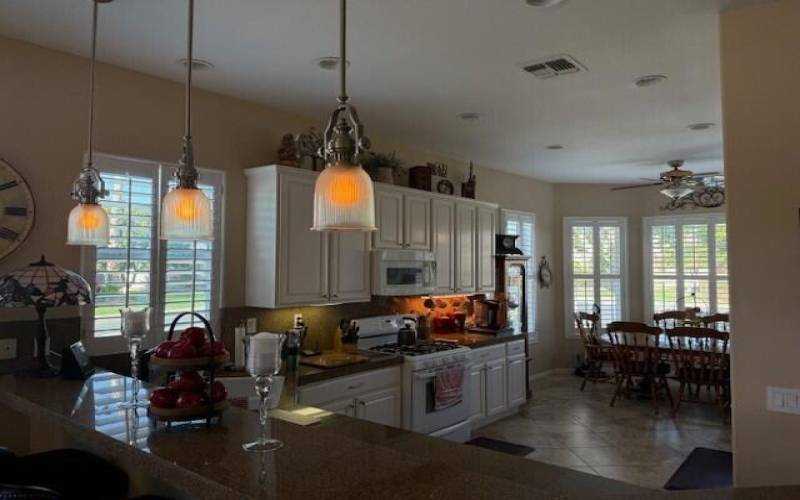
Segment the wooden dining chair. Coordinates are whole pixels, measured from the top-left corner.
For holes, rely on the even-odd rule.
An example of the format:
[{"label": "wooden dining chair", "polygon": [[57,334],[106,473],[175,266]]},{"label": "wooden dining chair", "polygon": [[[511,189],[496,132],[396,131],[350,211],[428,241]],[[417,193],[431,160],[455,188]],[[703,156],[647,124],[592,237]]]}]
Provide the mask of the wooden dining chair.
[{"label": "wooden dining chair", "polygon": [[687,321],[695,320],[700,312],[700,308],[693,307],[695,308],[687,308],[683,310],[677,310],[665,311],[653,314],[653,318],[654,324],[664,330],[682,326],[684,326]]},{"label": "wooden dining chair", "polygon": [[629,397],[634,385],[634,380],[640,379],[649,389],[656,414],[659,414],[658,393],[665,392],[671,407],[674,407],[672,396],[666,377],[669,367],[661,361],[661,351],[659,344],[662,329],[637,322],[613,322],[608,324],[606,328],[612,344],[612,351],[614,356],[615,368],[618,374],[617,387],[610,404],[613,407],[617,399],[622,395]]},{"label": "wooden dining chair", "polygon": [[594,385],[599,380],[606,380],[614,376],[606,374],[603,370],[605,362],[612,361],[612,356],[608,345],[603,345],[598,331],[600,318],[598,314],[582,312],[578,312],[573,315],[580,336],[583,344],[585,355],[585,366],[583,372],[583,380],[580,389],[582,392],[590,379]]},{"label": "wooden dining chair", "polygon": [[700,317],[699,319],[702,326],[707,328],[711,328],[719,331],[726,332],[730,332],[730,318],[728,313],[717,313],[711,315]]},{"label": "wooden dining chair", "polygon": [[666,331],[675,370],[674,377],[680,384],[678,396],[673,408],[673,415],[677,414],[687,386],[691,395],[691,387],[694,383],[698,388],[704,386],[713,387],[715,392],[715,400],[724,418],[726,405],[729,400],[730,388],[730,375],[728,349],[729,345],[729,333],[703,327],[678,327]]}]

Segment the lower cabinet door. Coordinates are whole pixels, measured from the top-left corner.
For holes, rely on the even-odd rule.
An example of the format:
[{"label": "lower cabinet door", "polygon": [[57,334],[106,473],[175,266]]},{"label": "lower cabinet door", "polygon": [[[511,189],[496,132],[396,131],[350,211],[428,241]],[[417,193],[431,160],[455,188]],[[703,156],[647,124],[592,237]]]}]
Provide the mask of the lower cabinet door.
[{"label": "lower cabinet door", "polygon": [[525,367],[525,354],[519,354],[507,358],[508,402],[509,407],[520,405],[525,402],[526,398]]},{"label": "lower cabinet door", "polygon": [[484,372],[486,364],[479,364],[470,367],[469,376],[469,388],[470,420],[478,419],[485,416],[485,409],[486,390]]},{"label": "lower cabinet door", "polygon": [[388,426],[401,427],[401,391],[399,387],[396,387],[358,396],[356,400],[356,416],[357,418]]},{"label": "lower cabinet door", "polygon": [[491,416],[506,410],[506,359],[499,359],[486,363],[486,388],[485,392],[486,396],[486,415]]},{"label": "lower cabinet door", "polygon": [[339,400],[328,403],[321,406],[323,410],[324,409],[338,414],[352,417],[356,416],[355,408],[356,404],[354,398],[347,398],[345,399]]}]

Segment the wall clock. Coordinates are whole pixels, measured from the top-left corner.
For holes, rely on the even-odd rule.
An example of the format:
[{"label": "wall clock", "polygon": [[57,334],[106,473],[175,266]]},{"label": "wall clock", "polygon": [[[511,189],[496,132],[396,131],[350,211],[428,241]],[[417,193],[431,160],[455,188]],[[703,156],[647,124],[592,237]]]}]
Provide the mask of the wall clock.
[{"label": "wall clock", "polygon": [[20,174],[6,161],[0,158],[0,260],[4,259],[22,244],[33,228],[35,212],[34,199],[29,186]]}]

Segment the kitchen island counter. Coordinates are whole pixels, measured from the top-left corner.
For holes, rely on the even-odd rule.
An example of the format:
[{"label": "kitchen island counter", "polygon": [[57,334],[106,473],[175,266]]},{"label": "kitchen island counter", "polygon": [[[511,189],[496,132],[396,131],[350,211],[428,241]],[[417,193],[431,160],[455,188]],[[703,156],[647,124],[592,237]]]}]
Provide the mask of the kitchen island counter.
[{"label": "kitchen island counter", "polygon": [[[537,462],[332,414],[316,426],[304,427],[273,419],[271,434],[285,442],[285,447],[272,454],[256,455],[243,452],[241,443],[254,439],[259,431],[257,414],[233,407],[226,411],[221,424],[207,428],[155,428],[142,409],[136,412],[117,408],[131,379],[102,371],[85,382],[10,375],[0,377],[0,406],[29,420],[31,442],[42,443],[43,435],[58,435],[57,445],[81,448],[110,460],[128,471],[154,478],[150,484],[163,485],[148,493],[160,493],[178,498],[346,498],[523,498],[546,499],[593,498],[635,499],[662,498],[665,494]],[[762,490],[767,496],[698,493],[667,495],[671,498],[738,498],[796,498],[800,488]]]}]

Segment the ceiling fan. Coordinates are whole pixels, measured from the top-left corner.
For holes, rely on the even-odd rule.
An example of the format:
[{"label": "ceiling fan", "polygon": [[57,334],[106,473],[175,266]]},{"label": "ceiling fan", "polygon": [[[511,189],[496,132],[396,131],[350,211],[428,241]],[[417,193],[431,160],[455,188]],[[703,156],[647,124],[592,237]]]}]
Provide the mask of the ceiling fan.
[{"label": "ceiling fan", "polygon": [[660,173],[659,180],[651,179],[643,179],[654,182],[645,184],[641,184],[622,186],[611,188],[612,191],[657,186],[662,186],[661,193],[673,200],[678,200],[687,196],[693,193],[697,187],[703,185],[703,178],[720,176],[721,172],[713,172],[695,173],[681,168],[684,164],[684,160],[672,160],[667,163],[672,169]]}]

